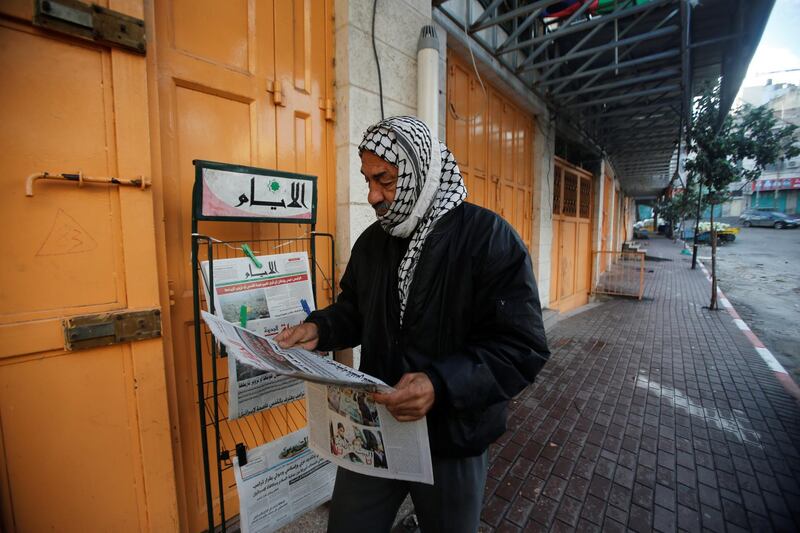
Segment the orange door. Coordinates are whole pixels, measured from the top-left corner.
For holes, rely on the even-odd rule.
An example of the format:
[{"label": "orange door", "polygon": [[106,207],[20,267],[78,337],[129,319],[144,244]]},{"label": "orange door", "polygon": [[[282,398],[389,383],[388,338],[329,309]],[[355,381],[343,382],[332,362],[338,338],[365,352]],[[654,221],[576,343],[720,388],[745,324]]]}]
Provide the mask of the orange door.
[{"label": "orange door", "polygon": [[592,176],[584,171],[556,158],[553,203],[553,234],[550,297],[549,307],[562,311],[567,311],[588,303],[591,277],[591,232]]},{"label": "orange door", "polygon": [[[175,452],[181,459],[180,485],[186,501],[181,501],[190,531],[204,529],[207,522],[196,389],[190,256],[191,191],[194,178],[193,158],[312,174],[318,176],[318,230],[334,233],[335,205],[332,122],[332,28],[332,2],[301,0],[219,2],[215,0],[164,0],[155,4],[159,111],[162,167],[165,183],[161,199],[164,206],[168,277],[173,300],[171,319],[180,443]],[[222,449],[232,450],[238,441],[254,447],[306,424],[301,403],[232,421],[222,420]],[[224,240],[253,240],[303,235],[311,228],[307,225],[287,224],[203,223],[200,232]],[[320,240],[318,251],[323,275],[317,277],[318,306],[325,306],[331,297],[324,280],[331,277],[326,258],[330,248]],[[236,514],[239,505],[230,468],[224,474],[226,516]],[[224,381],[228,363],[218,360],[217,373]],[[211,479],[216,494],[216,478]]]},{"label": "orange door", "polygon": [[454,154],[464,177],[468,192],[468,201],[495,211],[513,225],[530,250],[532,234],[533,142],[533,117],[516,106],[487,81],[478,79],[471,64],[462,60],[452,52],[448,50],[447,143]]},{"label": "orange door", "polygon": [[[31,197],[25,197],[25,175],[43,171],[126,177],[151,176],[145,58],[122,50],[110,49],[56,33],[42,31],[31,26],[33,1],[2,2],[0,13],[0,66],[4,74],[0,89],[0,145],[4,147],[0,167],[0,223],[9,252],[0,264],[0,489],[0,513],[3,531],[174,531],[178,525],[162,338],[69,352],[64,349],[63,318],[117,311],[158,308],[159,304],[151,190],[105,185],[78,185],[73,182],[38,181]],[[110,2],[109,7],[143,19],[141,0]]]}]

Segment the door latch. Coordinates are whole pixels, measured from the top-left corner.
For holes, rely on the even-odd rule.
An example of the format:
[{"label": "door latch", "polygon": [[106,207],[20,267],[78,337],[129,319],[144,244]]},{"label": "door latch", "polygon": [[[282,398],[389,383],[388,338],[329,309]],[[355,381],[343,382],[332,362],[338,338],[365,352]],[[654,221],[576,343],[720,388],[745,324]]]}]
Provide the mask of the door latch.
[{"label": "door latch", "polygon": [[34,10],[33,25],[83,39],[125,49],[144,55],[146,51],[146,41],[144,21],[95,4],[89,4],[75,0],[34,0]]},{"label": "door latch", "polygon": [[95,314],[71,317],[63,321],[63,327],[66,350],[76,350],[160,337],[161,333],[161,309],[155,309],[130,311],[129,310]]}]

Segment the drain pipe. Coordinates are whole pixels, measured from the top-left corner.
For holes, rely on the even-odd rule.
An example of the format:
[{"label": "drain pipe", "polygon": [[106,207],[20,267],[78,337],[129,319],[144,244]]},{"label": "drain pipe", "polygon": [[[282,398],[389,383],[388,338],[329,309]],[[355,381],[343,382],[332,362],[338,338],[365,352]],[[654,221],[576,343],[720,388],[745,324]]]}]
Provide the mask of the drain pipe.
[{"label": "drain pipe", "polygon": [[439,42],[434,25],[426,25],[421,30],[418,42],[417,59],[417,115],[430,129],[433,134],[438,137],[438,109],[439,91],[438,84]]}]

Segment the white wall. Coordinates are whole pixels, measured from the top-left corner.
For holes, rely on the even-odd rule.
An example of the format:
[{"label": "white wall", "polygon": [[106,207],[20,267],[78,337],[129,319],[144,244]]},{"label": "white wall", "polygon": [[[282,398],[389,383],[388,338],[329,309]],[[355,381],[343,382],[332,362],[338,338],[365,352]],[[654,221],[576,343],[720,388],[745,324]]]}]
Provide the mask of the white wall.
[{"label": "white wall", "polygon": [[[373,51],[371,33],[373,0],[335,0],[335,61],[336,119],[335,132],[336,160],[337,219],[336,242],[337,276],[342,274],[349,259],[352,246],[365,228],[375,221],[375,213],[367,201],[368,190],[360,171],[360,161],[357,148],[367,127],[381,119],[378,77]],[[416,115],[417,90],[416,52],[419,34],[422,27],[431,23],[431,2],[424,0],[378,0],[375,27],[375,38],[381,70],[385,116]],[[444,138],[445,120],[445,48],[446,36],[439,29],[440,51],[440,138]],[[359,360],[359,350],[354,350],[353,363],[357,368]]]},{"label": "white wall", "polygon": [[[348,260],[352,246],[362,231],[375,220],[374,212],[366,200],[367,188],[360,171],[360,160],[357,153],[357,147],[367,127],[381,119],[378,78],[371,40],[372,0],[337,0],[335,4],[335,73],[337,122],[335,128],[337,195],[337,270],[343,270]],[[375,30],[376,43],[381,67],[385,116],[416,115],[416,50],[420,29],[431,22],[431,3],[423,0],[378,0]],[[445,105],[440,105],[440,113],[444,113]],[[444,35],[440,34],[440,42],[444,42]],[[444,57],[440,63],[444,71]]]}]

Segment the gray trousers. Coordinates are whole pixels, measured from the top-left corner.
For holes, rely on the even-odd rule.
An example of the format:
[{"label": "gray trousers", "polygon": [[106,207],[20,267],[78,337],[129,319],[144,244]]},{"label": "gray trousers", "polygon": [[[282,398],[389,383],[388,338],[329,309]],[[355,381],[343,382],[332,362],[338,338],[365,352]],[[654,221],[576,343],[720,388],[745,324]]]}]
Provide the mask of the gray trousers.
[{"label": "gray trousers", "polygon": [[488,465],[488,455],[485,451],[481,456],[465,458],[433,458],[434,485],[386,479],[358,474],[342,468],[338,468],[329,515],[328,533],[374,533],[389,532],[405,496],[410,493],[422,533],[435,533],[442,532],[465,533],[477,531],[479,523]]}]

